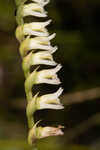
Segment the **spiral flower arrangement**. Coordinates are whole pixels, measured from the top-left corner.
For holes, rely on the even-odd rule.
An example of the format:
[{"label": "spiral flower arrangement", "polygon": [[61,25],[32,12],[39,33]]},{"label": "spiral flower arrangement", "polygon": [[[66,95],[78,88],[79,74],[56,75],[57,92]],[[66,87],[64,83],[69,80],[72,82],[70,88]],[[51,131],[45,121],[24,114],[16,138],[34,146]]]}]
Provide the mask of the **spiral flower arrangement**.
[{"label": "spiral flower arrangement", "polygon": [[[51,35],[49,34],[47,28],[46,30],[46,26],[50,24],[51,20],[50,20],[43,22],[30,22],[28,23],[24,22],[24,18],[28,16],[31,16],[39,18],[43,18],[47,17],[47,13],[44,9],[44,6],[48,4],[50,0],[16,0],[17,10],[16,21],[17,19],[18,26],[16,30],[16,37],[20,43],[20,47],[19,49],[22,59],[22,66],[25,76],[26,80],[25,81],[25,89],[27,100],[27,106],[26,111],[28,122],[29,132],[28,137],[28,141],[30,145],[33,145],[36,140],[50,136],[63,135],[62,129],[61,131],[62,126],[54,127],[48,127],[50,126],[44,127],[38,126],[39,122],[34,123],[34,113],[36,110],[47,109],[62,109],[64,108],[62,104],[60,102],[59,96],[62,94],[63,90],[61,87],[55,93],[47,94],[40,96],[39,95],[39,91],[34,97],[33,95],[33,91],[34,85],[39,84],[46,83],[44,84],[58,85],[61,83],[57,75],[57,72],[61,69],[61,65],[56,63],[53,59],[53,54],[57,49],[56,45],[55,47],[51,46],[51,42],[50,41],[54,38],[56,34],[55,33]],[[40,65],[52,66],[52,68],[50,69],[45,69],[39,70]],[[30,71],[32,66],[37,66],[34,70]]]}]

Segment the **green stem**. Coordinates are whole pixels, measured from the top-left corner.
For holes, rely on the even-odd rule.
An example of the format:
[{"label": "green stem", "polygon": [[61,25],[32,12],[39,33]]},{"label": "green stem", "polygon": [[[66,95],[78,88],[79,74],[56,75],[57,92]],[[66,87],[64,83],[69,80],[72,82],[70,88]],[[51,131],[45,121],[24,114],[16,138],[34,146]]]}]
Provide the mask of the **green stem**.
[{"label": "green stem", "polygon": [[33,115],[31,116],[27,116],[28,120],[28,126],[30,129],[34,126],[34,122]]},{"label": "green stem", "polygon": [[[32,92],[32,87],[35,81],[35,73],[37,72],[30,73],[30,68],[29,68],[30,66],[28,61],[28,69],[26,65],[27,64],[23,65],[23,61],[22,63],[22,67],[25,75],[26,80],[25,83],[25,89],[27,100],[27,106],[26,111],[28,123],[28,126],[30,130],[32,129],[35,123],[34,122],[34,117],[33,115],[36,110],[35,101],[35,99],[33,99]],[[23,17],[23,9],[24,3],[28,0],[15,0],[17,8],[17,14],[16,18],[18,25],[20,25],[24,24]],[[37,150],[37,146],[35,142],[34,141],[34,145],[32,141],[34,139],[33,138],[29,139],[29,144],[30,142],[33,146],[32,149],[35,150]],[[25,59],[23,57],[23,60],[22,61]]]}]

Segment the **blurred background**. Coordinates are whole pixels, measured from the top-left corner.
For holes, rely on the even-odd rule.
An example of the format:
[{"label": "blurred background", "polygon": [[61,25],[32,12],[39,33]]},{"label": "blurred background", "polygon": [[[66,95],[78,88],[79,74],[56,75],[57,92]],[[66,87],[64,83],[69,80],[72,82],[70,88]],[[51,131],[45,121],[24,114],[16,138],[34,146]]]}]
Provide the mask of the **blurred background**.
[{"label": "blurred background", "polygon": [[[48,28],[51,34],[56,31],[57,35],[53,43],[59,46],[59,50],[54,54],[55,60],[63,65],[63,69],[59,72],[59,76],[61,79],[64,90],[63,96],[61,98],[62,103],[65,105],[65,109],[60,111],[50,110],[44,110],[36,112],[35,116],[35,120],[42,119],[41,124],[45,126],[48,125],[55,126],[60,124],[65,126],[64,131],[65,133],[63,137],[50,137],[42,140],[38,142],[39,149],[42,150],[100,150],[100,19],[100,0],[51,0],[51,2],[46,8],[49,13],[49,18],[52,18],[53,22]],[[0,150],[27,150],[31,149],[28,145],[26,140],[28,131],[27,126],[27,120],[25,112],[25,108],[26,104],[24,88],[24,76],[21,65],[21,59],[18,48],[19,44],[15,37],[16,21],[15,16],[16,8],[14,0],[0,0]],[[41,91],[47,93],[51,91],[51,87],[45,86]],[[59,87],[54,87],[54,91]]]}]

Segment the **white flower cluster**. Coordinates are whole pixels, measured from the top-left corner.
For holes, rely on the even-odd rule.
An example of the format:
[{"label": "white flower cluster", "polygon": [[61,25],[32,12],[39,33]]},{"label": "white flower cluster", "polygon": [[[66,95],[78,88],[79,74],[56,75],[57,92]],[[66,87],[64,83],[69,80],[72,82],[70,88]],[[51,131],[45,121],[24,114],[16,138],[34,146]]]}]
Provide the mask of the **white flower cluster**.
[{"label": "white flower cluster", "polygon": [[[56,34],[49,35],[49,31],[45,28],[50,24],[51,20],[49,20],[45,22],[36,22],[20,24],[17,28],[16,31],[16,36],[18,40],[20,43],[20,53],[22,57],[23,61],[23,69],[25,73],[26,78],[25,85],[25,89],[27,94],[27,99],[29,99],[29,94],[32,98],[32,93],[30,95],[30,92],[32,92],[32,87],[35,84],[39,84],[43,83],[57,85],[61,83],[57,75],[57,73],[61,68],[62,66],[54,61],[53,58],[52,54],[57,50],[57,46],[52,46],[50,41],[54,38]],[[62,93],[64,89],[60,88],[55,93],[47,94],[42,96],[38,96],[38,94],[30,100],[28,106],[27,113],[27,115],[30,107],[30,113],[33,106],[34,104],[36,109],[62,109],[64,108],[62,104],[61,105],[59,97]],[[49,0],[31,0],[32,2],[28,4],[24,4],[21,8],[21,15],[23,18],[27,16],[42,17],[46,17],[48,13],[44,10],[44,6],[49,3]],[[62,135],[63,133],[59,127],[57,128],[49,127],[45,127],[43,128],[37,128],[39,133],[39,138],[45,137],[53,135]],[[51,69],[46,69],[39,71],[38,72],[38,68],[32,72],[30,72],[30,67],[33,65],[41,65],[41,64],[45,65],[54,66],[56,67]],[[33,133],[33,130],[30,132]],[[35,51],[38,50],[37,52]]]}]

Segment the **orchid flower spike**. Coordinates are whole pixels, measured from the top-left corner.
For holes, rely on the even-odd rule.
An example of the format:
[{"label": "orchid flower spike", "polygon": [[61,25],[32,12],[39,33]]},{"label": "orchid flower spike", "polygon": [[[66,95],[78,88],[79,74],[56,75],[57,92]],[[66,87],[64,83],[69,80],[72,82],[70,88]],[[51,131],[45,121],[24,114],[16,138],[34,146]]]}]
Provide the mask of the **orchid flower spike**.
[{"label": "orchid flower spike", "polygon": [[[33,95],[33,91],[35,87],[34,85],[44,84],[59,85],[61,82],[57,75],[58,71],[63,67],[59,64],[57,64],[53,58],[53,53],[58,49],[57,46],[52,46],[51,44],[51,40],[57,35],[54,33],[50,35],[46,27],[50,24],[51,20],[46,21],[42,22],[37,21],[35,22],[27,22],[27,17],[37,17],[38,19],[47,17],[47,13],[44,8],[49,2],[51,0],[14,0],[16,1],[17,9],[16,19],[18,24],[18,26],[16,30],[16,37],[20,43],[20,47],[19,49],[22,59],[22,66],[25,76],[25,89],[27,101],[26,112],[28,123],[29,130],[28,139],[28,144],[33,145],[36,140],[50,136],[54,136],[63,135],[63,133],[61,129],[63,128],[62,126],[54,127],[46,126],[48,127],[44,127],[38,126],[39,122],[35,123],[34,119],[34,115],[35,111],[45,109],[57,109],[55,110],[63,109],[64,107],[61,103],[59,98],[63,91],[63,88],[60,87],[56,92],[48,94],[45,94],[40,96],[40,90],[34,97]],[[41,65],[45,66],[49,66],[47,68],[51,65],[51,69],[42,69],[38,70]],[[35,68],[37,69],[33,69],[33,65]]]}]

